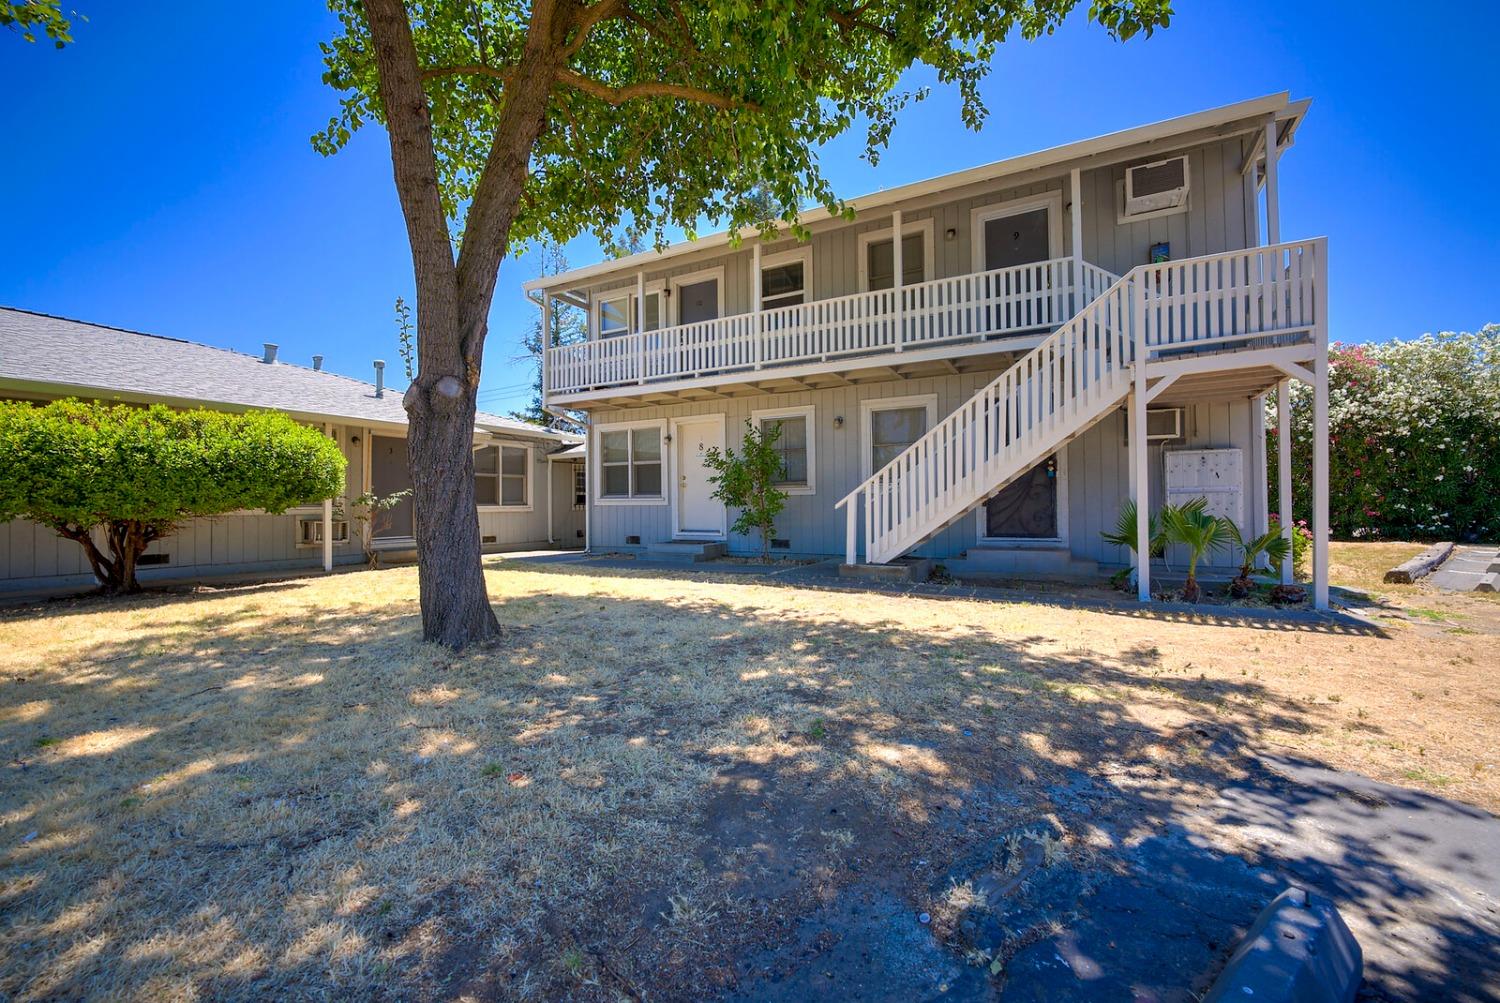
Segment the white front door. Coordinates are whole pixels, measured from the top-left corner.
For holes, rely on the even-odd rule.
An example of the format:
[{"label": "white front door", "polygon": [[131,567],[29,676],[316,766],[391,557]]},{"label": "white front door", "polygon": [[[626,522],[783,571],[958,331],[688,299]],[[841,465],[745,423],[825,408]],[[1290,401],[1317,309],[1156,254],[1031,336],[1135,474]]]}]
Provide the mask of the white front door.
[{"label": "white front door", "polygon": [[724,425],[721,415],[705,419],[679,422],[675,426],[674,435],[677,482],[676,512],[676,531],[680,534],[694,536],[719,536],[723,534],[725,513],[723,503],[711,497],[714,487],[709,481],[710,472],[702,460],[710,448],[724,449]]}]

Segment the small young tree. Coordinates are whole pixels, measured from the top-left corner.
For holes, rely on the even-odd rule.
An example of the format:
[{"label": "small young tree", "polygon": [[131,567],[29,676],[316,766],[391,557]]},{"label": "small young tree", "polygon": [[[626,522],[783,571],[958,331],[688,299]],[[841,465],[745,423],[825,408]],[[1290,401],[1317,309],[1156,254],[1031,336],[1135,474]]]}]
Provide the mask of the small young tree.
[{"label": "small young tree", "polygon": [[1243,554],[1237,577],[1230,583],[1231,594],[1237,598],[1243,598],[1249,595],[1253,585],[1251,576],[1260,557],[1264,555],[1273,569],[1279,567],[1289,554],[1291,546],[1278,527],[1274,527],[1259,536],[1247,539],[1236,524],[1226,519],[1225,523],[1230,540]]},{"label": "small young tree", "polygon": [[336,495],[343,489],[346,462],[335,442],[277,412],[224,413],[206,410],[174,411],[160,405],[141,407],[63,400],[40,406],[25,402],[0,402],[0,521],[26,517],[81,545],[104,593],[138,592],[136,568],[140,556],[152,542],[170,534],[180,520],[257,508],[273,513]]},{"label": "small young tree", "polygon": [[351,501],[352,518],[359,526],[359,534],[367,564],[372,569],[379,567],[380,552],[374,548],[373,541],[382,531],[390,527],[393,519],[393,510],[413,494],[409,488],[386,495],[379,495],[373,492],[365,492]]},{"label": "small young tree", "polygon": [[717,486],[712,496],[740,513],[731,529],[744,535],[756,530],[761,534],[762,560],[769,561],[770,542],[775,533],[775,520],[784,509],[787,494],[774,486],[784,472],[784,463],[780,453],[774,447],[782,432],[778,423],[763,432],[747,419],[743,447],[738,455],[731,449],[709,448],[703,462],[713,473],[708,480]]}]

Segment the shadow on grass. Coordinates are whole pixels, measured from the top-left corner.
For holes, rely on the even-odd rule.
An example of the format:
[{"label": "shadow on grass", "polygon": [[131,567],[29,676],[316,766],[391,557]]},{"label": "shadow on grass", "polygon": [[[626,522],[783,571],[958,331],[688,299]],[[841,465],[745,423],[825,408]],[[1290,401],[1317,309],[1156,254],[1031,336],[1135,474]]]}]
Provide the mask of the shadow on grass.
[{"label": "shadow on grass", "polygon": [[[9,683],[0,739],[7,777],[0,800],[0,994],[8,997],[354,995],[691,999],[805,997],[832,943],[884,954],[843,907],[863,894],[894,905],[906,925],[961,879],[996,880],[1016,906],[994,943],[980,943],[995,903],[963,903],[942,914],[929,965],[843,974],[878,998],[907,998],[941,970],[978,995],[1026,986],[1028,950],[1073,922],[1083,945],[1104,921],[1130,950],[1112,971],[1131,985],[1173,994],[1202,987],[1276,885],[1266,873],[1238,867],[1240,886],[1208,889],[1222,903],[1167,950],[1154,950],[1170,911],[1095,908],[1111,874],[1172,903],[1171,861],[1214,857],[1191,832],[1216,791],[1261,777],[1248,755],[1266,731],[1307,727],[1307,710],[1250,680],[1206,680],[1167,670],[1154,647],[1057,653],[1052,636],[1003,637],[959,623],[920,632],[897,620],[855,622],[783,608],[761,611],[703,599],[534,594],[496,603],[508,639],[500,649],[457,655],[419,643],[415,603],[332,615],[307,598],[300,608],[206,609],[189,631],[150,625],[68,667],[38,663]],[[1412,995],[1484,1000],[1483,918],[1448,915],[1420,958],[1401,972]],[[1410,847],[1373,832],[1344,839],[1318,867],[1384,875],[1367,892],[1407,916],[1446,894],[1435,873],[1407,866]],[[1010,835],[1050,832],[1072,864],[1026,863],[1027,885],[1005,891]],[[1016,964],[999,980],[961,952],[998,949]],[[1100,985],[1074,968],[1072,998],[1093,998]],[[1143,707],[1161,712],[1161,728],[1139,724]],[[178,613],[191,596],[151,600]]]},{"label": "shadow on grass", "polygon": [[1080,609],[1140,620],[1240,627],[1272,631],[1379,637],[1390,636],[1379,626],[1361,618],[1338,612],[1319,612],[1306,608],[1155,601],[1145,605],[1121,594],[1086,585],[1071,587],[1064,583],[1034,583],[1029,587],[1020,581],[991,584],[887,583],[839,578],[827,562],[806,567],[778,568],[759,576],[749,571],[725,572],[706,566],[622,565],[609,558],[551,554],[534,557],[509,558],[501,557],[486,561],[489,568],[571,576],[598,577],[618,576],[691,581],[733,582],[783,588],[860,593],[902,594],[942,600],[1019,603],[1045,608]]}]

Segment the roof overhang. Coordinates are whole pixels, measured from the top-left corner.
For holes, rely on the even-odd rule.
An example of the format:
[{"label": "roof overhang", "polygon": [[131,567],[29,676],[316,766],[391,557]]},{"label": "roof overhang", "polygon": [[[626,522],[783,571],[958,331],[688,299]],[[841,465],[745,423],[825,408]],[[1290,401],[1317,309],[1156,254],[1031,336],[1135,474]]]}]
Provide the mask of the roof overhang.
[{"label": "roof overhang", "polygon": [[[1204,134],[1226,136],[1241,133],[1273,121],[1280,122],[1279,148],[1288,147],[1310,104],[1310,99],[1292,100],[1286,91],[1018,156],[847,200],[857,216],[1042,169],[1078,166],[1096,167],[1136,156],[1142,146],[1163,152],[1177,140],[1196,139]],[[657,268],[674,258],[736,246],[738,236],[726,231],[675,244],[528,281],[521,286],[528,298],[539,301],[534,293],[549,292],[557,298],[593,280],[634,270]],[[799,224],[812,228],[846,223],[820,206],[800,213]]]}]

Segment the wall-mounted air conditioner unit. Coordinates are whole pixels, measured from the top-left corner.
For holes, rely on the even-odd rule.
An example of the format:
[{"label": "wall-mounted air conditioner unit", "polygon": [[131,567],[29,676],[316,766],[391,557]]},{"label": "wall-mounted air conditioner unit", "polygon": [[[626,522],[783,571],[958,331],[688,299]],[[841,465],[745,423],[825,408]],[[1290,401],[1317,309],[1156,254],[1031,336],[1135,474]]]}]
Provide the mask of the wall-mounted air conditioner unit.
[{"label": "wall-mounted air conditioner unit", "polygon": [[1164,408],[1156,409],[1148,408],[1146,413],[1147,441],[1172,441],[1183,438],[1183,408]]},{"label": "wall-mounted air conditioner unit", "polygon": [[1189,190],[1188,157],[1183,155],[1139,165],[1126,169],[1124,189],[1124,216],[1131,217],[1186,207]]},{"label": "wall-mounted air conditioner unit", "polygon": [[[1184,439],[1184,408],[1148,408],[1146,414],[1147,442],[1163,442],[1178,441]],[[1122,423],[1124,430],[1124,444],[1128,447],[1130,439],[1130,426],[1127,409],[1121,409]]]}]

